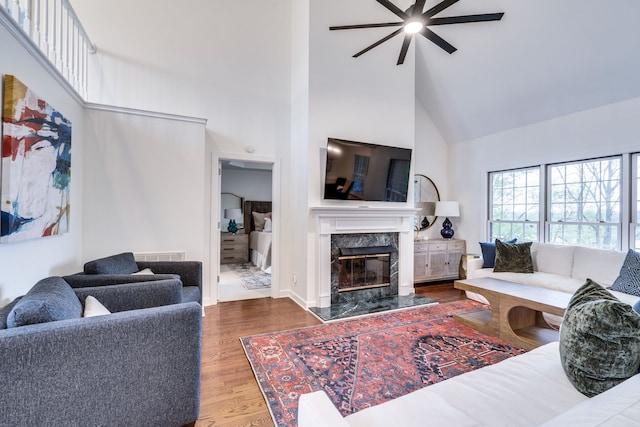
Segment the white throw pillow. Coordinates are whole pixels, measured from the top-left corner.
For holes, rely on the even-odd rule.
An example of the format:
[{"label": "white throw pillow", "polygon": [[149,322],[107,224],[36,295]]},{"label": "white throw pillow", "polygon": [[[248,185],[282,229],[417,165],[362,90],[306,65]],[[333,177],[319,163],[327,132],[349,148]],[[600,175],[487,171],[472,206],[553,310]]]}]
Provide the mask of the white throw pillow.
[{"label": "white throw pillow", "polygon": [[90,317],[111,314],[109,310],[100,303],[95,297],[91,296],[87,296],[85,300],[85,306],[84,310],[83,317]]},{"label": "white throw pillow", "polygon": [[265,218],[265,222],[263,231],[266,232],[271,232],[272,230],[272,220],[269,218]]},{"label": "white throw pillow", "polygon": [[154,274],[150,268],[146,268],[144,269],[134,273],[131,274],[133,275],[154,275]]}]

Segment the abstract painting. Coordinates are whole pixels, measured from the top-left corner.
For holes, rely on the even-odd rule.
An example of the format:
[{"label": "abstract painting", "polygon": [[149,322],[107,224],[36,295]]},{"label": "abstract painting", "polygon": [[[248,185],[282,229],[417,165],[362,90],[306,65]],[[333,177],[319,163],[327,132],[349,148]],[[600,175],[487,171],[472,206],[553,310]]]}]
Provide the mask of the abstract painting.
[{"label": "abstract painting", "polygon": [[70,203],[69,192],[71,173],[71,124],[64,116],[12,75],[4,75],[4,95],[2,117],[2,133],[1,211],[0,244],[66,233],[69,228]]}]

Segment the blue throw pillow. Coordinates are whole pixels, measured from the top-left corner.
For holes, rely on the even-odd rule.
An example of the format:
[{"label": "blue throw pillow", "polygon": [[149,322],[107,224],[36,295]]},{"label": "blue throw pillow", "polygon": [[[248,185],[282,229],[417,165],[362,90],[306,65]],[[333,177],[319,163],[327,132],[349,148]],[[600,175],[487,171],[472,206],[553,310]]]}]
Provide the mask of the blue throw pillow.
[{"label": "blue throw pillow", "polygon": [[614,291],[617,291],[637,296],[640,296],[640,253],[633,250],[629,249],[626,256],[618,277],[616,279],[610,289]]},{"label": "blue throw pillow", "polygon": [[[494,268],[496,255],[496,246],[495,242],[479,242],[481,248],[483,260],[483,268]],[[516,243],[518,238],[514,238],[505,242],[509,243]]]},{"label": "blue throw pillow", "polygon": [[34,285],[28,293],[18,301],[10,312],[7,318],[7,327],[9,328],[28,325],[75,318],[80,318],[82,315],[82,304],[69,284],[64,281],[61,277],[50,277],[40,281]]},{"label": "blue throw pillow", "polygon": [[87,274],[131,274],[136,272],[139,270],[133,254],[132,252],[127,252],[107,257],[98,259],[88,262],[84,266],[84,272]]},{"label": "blue throw pillow", "polygon": [[640,314],[640,300],[639,300],[634,304],[633,309],[635,312]]}]

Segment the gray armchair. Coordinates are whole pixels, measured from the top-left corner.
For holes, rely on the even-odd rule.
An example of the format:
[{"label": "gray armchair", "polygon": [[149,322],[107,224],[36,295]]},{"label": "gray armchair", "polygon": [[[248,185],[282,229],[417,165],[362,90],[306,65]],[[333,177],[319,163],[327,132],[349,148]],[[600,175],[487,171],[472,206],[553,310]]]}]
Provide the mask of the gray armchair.
[{"label": "gray armchair", "polygon": [[[70,291],[83,305],[87,294],[96,297],[112,314],[87,318],[78,317],[0,329],[0,388],[5,391],[0,394],[0,425],[25,426],[112,426],[135,425],[181,426],[194,423],[199,416],[201,348],[201,306],[194,302],[172,304],[180,296],[181,284],[175,279],[162,281],[77,289]],[[49,304],[61,293],[54,290],[55,296],[46,299]],[[61,278],[48,278],[56,283]]]},{"label": "gray armchair", "polygon": [[[135,282],[155,281],[178,278],[182,284],[182,302],[194,301],[202,304],[202,263],[198,261],[140,261],[136,262],[132,253],[128,252],[87,262],[84,266],[84,272],[62,277],[69,283],[72,288],[92,287],[112,285]],[[148,268],[154,274],[132,274]]]}]

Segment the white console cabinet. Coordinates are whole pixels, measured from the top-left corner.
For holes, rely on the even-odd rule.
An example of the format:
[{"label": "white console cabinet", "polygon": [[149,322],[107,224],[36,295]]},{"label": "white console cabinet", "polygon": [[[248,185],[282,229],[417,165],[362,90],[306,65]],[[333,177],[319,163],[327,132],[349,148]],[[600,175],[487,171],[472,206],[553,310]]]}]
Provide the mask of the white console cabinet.
[{"label": "white console cabinet", "polygon": [[454,280],[459,278],[459,267],[462,256],[466,251],[466,243],[464,240],[446,239],[434,239],[432,240],[419,240],[414,242],[414,283],[442,280]]}]

